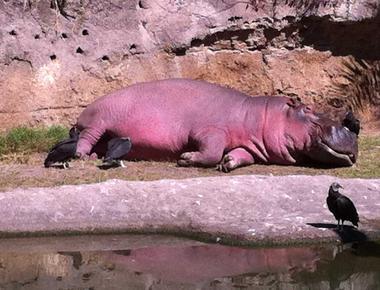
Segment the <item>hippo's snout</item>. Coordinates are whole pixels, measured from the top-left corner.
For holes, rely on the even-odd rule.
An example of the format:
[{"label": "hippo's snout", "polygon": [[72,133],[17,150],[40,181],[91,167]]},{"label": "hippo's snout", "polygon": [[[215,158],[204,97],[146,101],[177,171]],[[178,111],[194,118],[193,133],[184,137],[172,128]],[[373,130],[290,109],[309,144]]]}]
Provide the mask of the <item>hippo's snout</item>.
[{"label": "hippo's snout", "polygon": [[358,148],[357,135],[349,130],[345,127],[338,124],[333,124],[335,125],[331,125],[320,127],[322,130],[319,135],[316,139],[308,155],[312,159],[319,162],[336,166],[343,166],[341,167],[352,166],[356,162],[358,154]]},{"label": "hippo's snout", "polygon": [[325,159],[329,164],[332,160],[336,164],[343,166],[352,166],[356,162],[358,154],[358,150],[357,135],[349,130],[345,127],[340,125],[335,125],[331,126],[328,126],[324,131],[319,141],[319,146],[321,151],[320,154],[325,156],[321,159]]}]

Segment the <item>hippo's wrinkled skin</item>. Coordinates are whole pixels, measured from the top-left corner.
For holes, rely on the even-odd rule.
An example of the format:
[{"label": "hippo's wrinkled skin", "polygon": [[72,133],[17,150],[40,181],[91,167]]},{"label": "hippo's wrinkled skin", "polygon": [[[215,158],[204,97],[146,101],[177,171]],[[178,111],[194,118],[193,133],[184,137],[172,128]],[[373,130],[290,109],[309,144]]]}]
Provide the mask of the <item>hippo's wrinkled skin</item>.
[{"label": "hippo's wrinkled skin", "polygon": [[76,154],[80,157],[99,150],[99,140],[104,140],[104,136],[131,137],[133,148],[125,159],[139,159],[152,160],[177,158],[179,166],[200,166],[209,167],[218,165],[219,169],[227,172],[237,167],[257,163],[290,165],[313,161],[334,166],[351,166],[357,159],[357,136],[341,125],[322,115],[314,113],[309,107],[285,97],[251,97],[235,90],[202,81],[183,79],[169,79],[136,84],[98,99],[87,107],[79,116],[76,127],[81,131]]}]

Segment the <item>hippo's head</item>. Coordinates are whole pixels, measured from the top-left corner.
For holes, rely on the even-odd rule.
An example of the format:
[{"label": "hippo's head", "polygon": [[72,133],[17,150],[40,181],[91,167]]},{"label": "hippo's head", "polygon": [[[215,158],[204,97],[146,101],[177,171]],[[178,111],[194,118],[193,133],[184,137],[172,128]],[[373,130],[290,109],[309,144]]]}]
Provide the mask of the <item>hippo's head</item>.
[{"label": "hippo's head", "polygon": [[[315,162],[335,166],[352,166],[356,161],[358,153],[358,148],[357,135],[346,127],[323,114],[314,112],[311,108],[303,104],[298,104],[289,109],[289,116],[293,121],[292,123],[302,124],[302,128],[298,127],[298,131],[297,136],[306,129],[308,137],[303,138],[303,155]],[[292,136],[292,133],[289,134],[289,128],[286,133]],[[301,141],[301,138],[295,138],[295,140]],[[291,125],[290,130],[293,129]]]}]

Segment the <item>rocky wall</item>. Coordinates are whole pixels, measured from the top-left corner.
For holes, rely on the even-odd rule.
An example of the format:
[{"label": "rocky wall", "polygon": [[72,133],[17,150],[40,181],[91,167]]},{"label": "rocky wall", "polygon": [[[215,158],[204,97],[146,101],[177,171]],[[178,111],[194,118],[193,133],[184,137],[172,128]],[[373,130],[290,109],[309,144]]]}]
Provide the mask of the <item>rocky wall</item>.
[{"label": "rocky wall", "polygon": [[345,64],[357,60],[376,61],[380,58],[379,0],[336,0],[332,1],[318,0],[265,0],[234,1],[230,0],[137,0],[130,1],[72,0],[1,0],[0,5],[0,131],[18,125],[38,125],[61,124],[68,125],[73,122],[84,107],[96,98],[108,92],[136,82],[173,77],[185,77],[203,79],[236,88],[250,94],[284,94],[319,104],[333,103],[345,98],[345,91],[335,83],[345,84],[351,80],[344,77]]}]

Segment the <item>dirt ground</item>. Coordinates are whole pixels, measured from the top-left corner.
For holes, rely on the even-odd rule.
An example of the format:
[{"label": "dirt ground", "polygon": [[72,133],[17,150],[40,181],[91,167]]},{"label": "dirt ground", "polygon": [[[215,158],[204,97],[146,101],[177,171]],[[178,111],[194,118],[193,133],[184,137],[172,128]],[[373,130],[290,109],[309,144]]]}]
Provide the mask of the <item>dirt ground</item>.
[{"label": "dirt ground", "polygon": [[[33,154],[30,161],[26,164],[12,164],[6,163],[0,164],[0,190],[4,190],[15,187],[48,186],[99,182],[114,178],[128,180],[145,180],[168,179],[180,179],[194,177],[209,176],[226,175],[226,173],[219,172],[212,168],[178,167],[175,162],[159,162],[147,161],[125,162],[127,168],[113,168],[106,170],[99,169],[100,161],[86,161],[76,160],[70,163],[70,168],[66,169],[56,168],[44,168],[43,163],[46,154]],[[331,169],[321,171],[316,169],[302,167],[255,165],[237,169],[227,174],[232,175],[257,174],[272,175],[291,174],[337,174],[337,170]]]},{"label": "dirt ground", "polygon": [[[46,187],[70,184],[92,183],[101,182],[110,179],[139,180],[174,179],[179,179],[195,177],[226,175],[227,173],[218,172],[213,168],[196,168],[192,167],[188,168],[178,167],[175,162],[159,162],[147,161],[125,162],[127,168],[113,168],[105,170],[99,168],[101,160],[75,160],[70,163],[70,168],[66,169],[56,168],[44,168],[43,163],[46,153],[35,153],[29,154],[10,156],[0,162],[0,191],[6,190],[17,187]],[[239,168],[227,175],[248,175],[253,174],[272,175],[320,175],[322,174],[343,177],[361,177],[368,178],[379,177],[380,162],[377,157],[380,156],[380,138],[372,139],[367,138],[365,142],[359,142],[359,158],[357,164],[349,168],[317,168],[294,166],[260,165],[252,165],[247,167]]]}]

